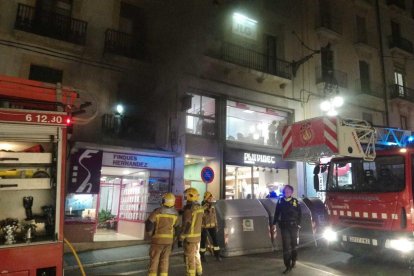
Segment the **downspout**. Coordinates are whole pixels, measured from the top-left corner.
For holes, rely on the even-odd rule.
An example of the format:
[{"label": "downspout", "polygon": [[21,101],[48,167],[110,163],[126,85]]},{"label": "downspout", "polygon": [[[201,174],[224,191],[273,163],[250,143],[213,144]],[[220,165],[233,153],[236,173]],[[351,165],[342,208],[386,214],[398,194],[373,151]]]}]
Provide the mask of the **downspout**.
[{"label": "downspout", "polygon": [[377,26],[379,37],[380,50],[380,54],[381,68],[383,81],[384,85],[383,90],[384,99],[385,107],[385,120],[386,126],[389,126],[389,109],[388,105],[387,88],[387,83],[385,69],[384,55],[383,42],[383,35],[381,25],[381,20],[380,11],[379,0],[376,0],[376,8]]}]

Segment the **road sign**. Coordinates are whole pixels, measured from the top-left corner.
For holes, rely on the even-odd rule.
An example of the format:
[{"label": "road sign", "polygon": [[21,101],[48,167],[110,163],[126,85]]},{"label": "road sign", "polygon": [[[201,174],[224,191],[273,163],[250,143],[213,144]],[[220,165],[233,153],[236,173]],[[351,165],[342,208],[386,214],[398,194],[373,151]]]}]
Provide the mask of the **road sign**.
[{"label": "road sign", "polygon": [[201,177],[204,183],[205,182],[207,184],[212,182],[214,179],[214,174],[215,176],[213,169],[211,167],[205,166],[201,171]]}]

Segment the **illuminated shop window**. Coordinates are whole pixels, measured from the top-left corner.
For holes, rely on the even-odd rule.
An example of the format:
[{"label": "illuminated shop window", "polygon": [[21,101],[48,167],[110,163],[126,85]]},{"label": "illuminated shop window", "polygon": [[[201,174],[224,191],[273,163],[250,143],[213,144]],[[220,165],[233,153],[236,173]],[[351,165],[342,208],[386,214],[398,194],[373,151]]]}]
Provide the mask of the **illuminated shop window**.
[{"label": "illuminated shop window", "polygon": [[282,128],[286,125],[288,113],[283,111],[241,103],[233,101],[227,101],[227,115],[226,140],[251,144],[262,145],[281,148],[282,136]]},{"label": "illuminated shop window", "polygon": [[215,122],[215,99],[210,97],[203,96],[197,95],[192,95],[191,106],[187,111],[186,122],[186,133],[211,137],[215,136],[216,131]]}]

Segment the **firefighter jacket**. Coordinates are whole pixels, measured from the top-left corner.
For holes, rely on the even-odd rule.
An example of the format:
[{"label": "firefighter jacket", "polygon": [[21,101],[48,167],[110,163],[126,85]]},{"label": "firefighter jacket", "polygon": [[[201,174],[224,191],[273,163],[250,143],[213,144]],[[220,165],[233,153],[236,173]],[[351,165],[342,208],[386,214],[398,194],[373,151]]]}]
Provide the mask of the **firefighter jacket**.
[{"label": "firefighter jacket", "polygon": [[214,205],[210,203],[204,201],[203,200],[202,205],[204,209],[204,213],[202,223],[202,227],[205,228],[216,228],[217,226],[217,220],[216,211]]},{"label": "firefighter jacket", "polygon": [[285,223],[295,223],[296,225],[300,225],[301,223],[301,219],[302,215],[301,210],[299,203],[297,199],[292,197],[288,197],[290,198],[283,198],[279,199],[278,204],[277,202],[276,209],[273,224],[275,224],[279,223],[279,226],[281,226]]},{"label": "firefighter jacket", "polygon": [[150,215],[147,220],[145,224],[146,232],[148,232],[151,238],[151,243],[154,244],[168,245],[173,243],[175,229],[178,227],[178,213],[174,207],[169,208],[162,206],[162,207],[155,209]]},{"label": "firefighter jacket", "polygon": [[201,229],[203,216],[204,212],[204,209],[199,203],[191,202],[184,207],[182,221],[182,227],[181,231],[180,240],[184,240],[188,242],[195,243],[200,242],[201,238]]}]

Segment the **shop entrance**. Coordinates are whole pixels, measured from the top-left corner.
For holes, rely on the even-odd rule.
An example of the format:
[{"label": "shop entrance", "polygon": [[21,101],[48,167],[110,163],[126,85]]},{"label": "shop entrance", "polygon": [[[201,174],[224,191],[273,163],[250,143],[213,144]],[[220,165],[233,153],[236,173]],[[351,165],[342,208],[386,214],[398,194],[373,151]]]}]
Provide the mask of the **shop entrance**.
[{"label": "shop entrance", "polygon": [[225,199],[242,199],[257,198],[257,199],[276,196],[280,195],[283,185],[288,184],[288,169],[279,169],[264,167],[233,165],[226,165],[225,188]]},{"label": "shop entrance", "polygon": [[93,241],[132,240],[137,240],[141,238],[136,235],[131,235],[129,229],[122,223],[140,222],[146,219],[149,177],[149,171],[140,169],[130,169],[106,167],[102,167],[102,171],[100,189],[98,200],[98,220],[96,230]]}]

